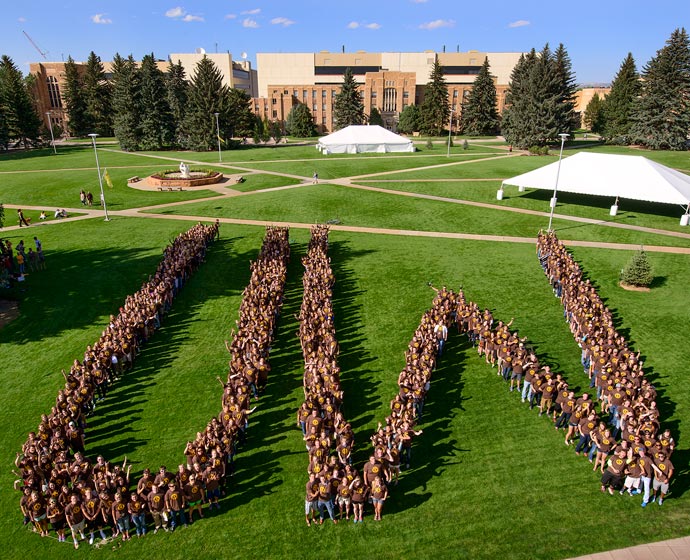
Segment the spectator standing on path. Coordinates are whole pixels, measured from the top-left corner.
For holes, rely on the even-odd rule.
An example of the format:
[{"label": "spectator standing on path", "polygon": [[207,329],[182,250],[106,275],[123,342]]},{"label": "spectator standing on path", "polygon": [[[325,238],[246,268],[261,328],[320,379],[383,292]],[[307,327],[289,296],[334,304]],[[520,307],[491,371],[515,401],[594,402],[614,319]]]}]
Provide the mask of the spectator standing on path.
[{"label": "spectator standing on path", "polygon": [[87,205],[90,206],[94,205],[93,204],[93,196],[91,192],[89,190],[86,194]]},{"label": "spectator standing on path", "polygon": [[23,213],[23,209],[18,209],[17,212],[19,223],[19,227],[21,227],[24,225],[28,227],[30,225],[28,221],[26,219]]},{"label": "spectator standing on path", "polygon": [[80,192],[80,201],[83,206],[85,206],[87,202],[86,193],[83,189]]},{"label": "spectator standing on path", "polygon": [[318,182],[318,175],[317,171],[314,171],[312,178],[313,178],[313,184],[317,184]]}]

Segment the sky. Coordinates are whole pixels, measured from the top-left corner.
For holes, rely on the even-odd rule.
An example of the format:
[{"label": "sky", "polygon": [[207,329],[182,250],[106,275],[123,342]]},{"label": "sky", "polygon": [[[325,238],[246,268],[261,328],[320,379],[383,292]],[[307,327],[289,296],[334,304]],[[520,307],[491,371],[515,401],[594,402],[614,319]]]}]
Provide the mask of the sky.
[{"label": "sky", "polygon": [[116,53],[138,59],[151,52],[163,60],[171,53],[195,52],[199,47],[209,52],[230,52],[238,61],[244,52],[256,69],[256,52],[295,52],[342,51],[394,52],[447,51],[523,52],[541,49],[547,41],[553,49],[562,42],[570,56],[578,84],[610,83],[628,52],[632,52],[639,72],[679,26],[690,30],[690,3],[686,0],[571,2],[550,2],[533,0],[484,2],[456,0],[346,0],[342,1],[286,0],[117,0],[3,1],[0,22],[0,54],[9,55],[24,73],[29,72],[29,63],[44,60],[23,32],[27,32],[49,61],[65,61],[70,54],[75,61],[85,61],[92,50],[106,62]]}]

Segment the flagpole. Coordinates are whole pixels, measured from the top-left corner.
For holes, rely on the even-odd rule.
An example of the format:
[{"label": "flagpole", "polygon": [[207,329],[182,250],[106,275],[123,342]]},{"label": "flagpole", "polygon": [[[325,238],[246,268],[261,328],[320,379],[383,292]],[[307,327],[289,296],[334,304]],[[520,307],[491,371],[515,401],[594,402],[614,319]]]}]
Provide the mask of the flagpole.
[{"label": "flagpole", "polygon": [[223,162],[222,161],[221,142],[219,126],[219,114],[220,113],[216,112],[214,113],[217,127],[217,142],[218,146],[219,162]]},{"label": "flagpole", "polygon": [[105,218],[104,221],[109,221],[110,219],[107,212],[106,200],[105,199],[99,162],[97,153],[96,144],[96,137],[99,135],[95,133],[92,133],[88,135],[91,137],[93,144],[98,174],[100,189],[100,195],[104,210],[105,214]]}]

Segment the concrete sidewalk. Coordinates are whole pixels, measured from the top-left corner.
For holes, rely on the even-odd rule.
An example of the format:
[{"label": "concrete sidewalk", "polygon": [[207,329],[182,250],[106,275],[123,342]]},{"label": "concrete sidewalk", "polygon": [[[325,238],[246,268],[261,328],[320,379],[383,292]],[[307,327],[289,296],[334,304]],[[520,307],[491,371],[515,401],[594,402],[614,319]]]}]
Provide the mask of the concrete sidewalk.
[{"label": "concrete sidewalk", "polygon": [[639,545],[632,547],[592,554],[585,555],[569,560],[690,560],[690,536],[681,538]]}]

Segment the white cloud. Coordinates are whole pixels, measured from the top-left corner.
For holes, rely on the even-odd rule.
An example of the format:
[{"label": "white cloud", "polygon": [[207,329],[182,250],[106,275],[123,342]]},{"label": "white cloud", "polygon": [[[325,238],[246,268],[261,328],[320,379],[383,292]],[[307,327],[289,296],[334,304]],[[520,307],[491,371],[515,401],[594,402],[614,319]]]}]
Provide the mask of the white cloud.
[{"label": "white cloud", "polygon": [[196,21],[203,22],[204,20],[203,16],[199,16],[188,14],[182,18],[182,21],[187,22],[192,22]]},{"label": "white cloud", "polygon": [[354,29],[358,28],[360,24],[358,22],[352,21],[347,26],[348,29]]},{"label": "white cloud", "polygon": [[411,0],[411,2],[418,4],[426,3],[429,0]]},{"label": "white cloud", "polygon": [[372,30],[376,30],[381,28],[381,25],[377,23],[369,23],[371,24],[366,24],[365,27]]},{"label": "white cloud", "polygon": [[250,18],[245,18],[242,22],[242,26],[246,28],[258,28],[259,24],[254,20]]},{"label": "white cloud", "polygon": [[182,16],[186,13],[185,12],[183,8],[178,6],[179,7],[172,8],[168,10],[165,12],[165,16],[171,18],[177,18]]},{"label": "white cloud", "polygon": [[225,17],[225,19],[236,19],[237,17],[237,15],[235,14],[227,14]]},{"label": "white cloud", "polygon": [[287,18],[283,17],[277,17],[272,19],[271,19],[270,23],[276,25],[282,25],[283,27],[287,27],[296,23],[296,22]]},{"label": "white cloud", "polygon": [[19,17],[17,21],[21,23],[23,23],[27,21],[25,17]]},{"label": "white cloud", "polygon": [[260,13],[262,9],[258,8],[254,8],[256,9],[242,11],[241,14],[244,15],[256,15]]},{"label": "white cloud", "polygon": [[105,16],[105,14],[96,14],[91,17],[92,22],[96,24],[112,24],[112,20],[103,16]]},{"label": "white cloud", "polygon": [[425,30],[433,30],[444,27],[452,27],[456,24],[454,20],[448,20],[438,19],[433,21],[421,24],[418,28]]},{"label": "white cloud", "polygon": [[508,24],[509,29],[510,28],[516,28],[530,25],[530,21],[524,20],[518,20]]}]

